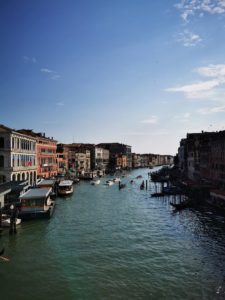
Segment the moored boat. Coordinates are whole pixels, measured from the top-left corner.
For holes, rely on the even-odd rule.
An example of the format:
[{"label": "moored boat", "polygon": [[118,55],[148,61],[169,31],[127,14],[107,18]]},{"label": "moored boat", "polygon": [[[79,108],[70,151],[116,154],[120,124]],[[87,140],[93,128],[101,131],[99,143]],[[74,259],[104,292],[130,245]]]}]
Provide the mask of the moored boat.
[{"label": "moored boat", "polygon": [[100,179],[94,179],[90,181],[91,186],[92,185],[96,185],[100,184]]},{"label": "moored boat", "polygon": [[50,188],[35,188],[29,190],[21,196],[19,197],[20,203],[20,207],[18,217],[22,219],[23,220],[39,218],[48,218],[52,216],[54,209],[55,205],[55,201],[52,200],[50,196],[51,194],[52,189]]},{"label": "moored boat", "polygon": [[190,207],[191,203],[192,202],[188,199],[184,200],[179,203],[176,203],[170,202],[171,207],[172,206],[177,210],[186,209],[184,208]]},{"label": "moored boat", "polygon": [[58,186],[58,194],[61,195],[68,195],[73,193],[73,181],[71,180],[64,180],[60,182]]},{"label": "moored boat", "polygon": [[[3,213],[2,217],[1,226],[4,227],[10,227],[10,217],[8,215],[4,215]],[[15,220],[15,224],[17,225],[21,224],[21,220],[20,218],[16,218]]]}]

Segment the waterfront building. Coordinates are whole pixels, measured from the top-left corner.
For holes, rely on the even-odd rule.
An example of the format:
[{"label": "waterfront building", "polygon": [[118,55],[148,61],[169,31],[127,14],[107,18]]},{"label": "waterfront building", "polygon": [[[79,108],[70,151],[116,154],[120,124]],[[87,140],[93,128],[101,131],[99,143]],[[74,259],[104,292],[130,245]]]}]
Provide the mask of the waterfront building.
[{"label": "waterfront building", "polygon": [[127,157],[127,164],[126,168],[131,169],[132,167],[132,159],[131,146],[119,143],[101,143],[96,146],[109,150],[109,167],[111,170],[115,170],[117,166],[116,165],[117,161],[116,156],[119,155],[126,155]]},{"label": "waterfront building", "polygon": [[37,168],[36,145],[36,140],[35,138],[3,125],[0,125],[0,183],[8,181],[13,181],[28,180],[30,184],[34,184],[36,180],[37,176]]},{"label": "waterfront building", "polygon": [[69,149],[67,145],[60,143],[61,144],[57,144],[57,163],[58,173],[61,174],[66,174],[68,172],[69,168]]},{"label": "waterfront building", "polygon": [[8,205],[8,206],[12,203],[19,201],[19,197],[25,193],[30,187],[30,184],[28,180],[24,180],[26,181],[9,181],[1,184],[0,187],[0,208]]},{"label": "waterfront building", "polygon": [[128,167],[128,159],[127,155],[119,154],[115,154],[115,165],[116,169],[127,169]]},{"label": "waterfront building", "polygon": [[98,175],[104,175],[107,169],[108,169],[109,161],[109,150],[99,147],[95,146],[94,149],[94,157],[93,155],[94,162],[92,159],[92,170],[98,170],[96,171],[100,174]]},{"label": "waterfront building", "polygon": [[36,133],[29,129],[22,129],[18,132],[26,134],[36,139],[37,164],[37,177],[42,178],[47,178],[56,176],[58,172],[57,165],[57,156],[56,152],[57,146],[57,141],[52,138],[47,137],[46,138],[45,133]]},{"label": "waterfront building", "polygon": [[141,154],[141,160],[140,158],[141,162],[141,166],[142,168],[149,167],[150,163],[149,162],[149,154]]},{"label": "waterfront building", "polygon": [[141,166],[141,156],[140,154],[132,153],[132,168],[140,168]]},{"label": "waterfront building", "polygon": [[87,172],[90,172],[91,168],[91,157],[90,150],[84,149],[86,148],[81,145],[83,144],[78,144],[72,143],[74,144],[68,144],[67,146],[69,150],[68,155],[68,159],[69,169],[73,169],[75,171],[76,175],[82,175]]},{"label": "waterfront building", "polygon": [[209,160],[210,162],[210,176],[213,183],[221,189],[225,190],[225,131],[219,131],[214,137],[211,143],[211,147],[210,152],[211,156]]},{"label": "waterfront building", "polygon": [[180,145],[179,145],[177,157],[178,157],[178,162],[177,160],[178,164],[177,167],[178,167],[180,171],[183,176],[186,176],[187,168],[187,147],[186,145],[187,141],[186,139],[182,139],[180,142]]}]

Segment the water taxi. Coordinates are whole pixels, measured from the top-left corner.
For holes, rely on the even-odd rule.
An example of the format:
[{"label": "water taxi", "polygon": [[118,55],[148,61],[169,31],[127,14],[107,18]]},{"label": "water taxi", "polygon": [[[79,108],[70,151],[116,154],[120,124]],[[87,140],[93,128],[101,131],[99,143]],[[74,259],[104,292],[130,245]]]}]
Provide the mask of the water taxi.
[{"label": "water taxi", "polygon": [[40,218],[48,218],[52,216],[54,209],[55,205],[55,201],[52,200],[50,196],[53,189],[49,188],[34,188],[29,190],[25,193],[19,197],[20,205],[18,217],[22,219],[22,220]]},{"label": "water taxi", "polygon": [[58,194],[61,195],[68,195],[73,193],[73,181],[71,180],[64,180],[60,181],[60,182],[58,186]]}]

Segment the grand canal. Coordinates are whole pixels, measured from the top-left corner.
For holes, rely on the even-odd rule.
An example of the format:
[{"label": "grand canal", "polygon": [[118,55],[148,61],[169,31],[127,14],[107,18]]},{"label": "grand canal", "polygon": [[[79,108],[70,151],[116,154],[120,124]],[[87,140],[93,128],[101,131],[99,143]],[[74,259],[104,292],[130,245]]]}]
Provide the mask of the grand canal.
[{"label": "grand canal", "polygon": [[118,184],[108,187],[103,184],[107,178],[102,178],[100,186],[92,186],[87,181],[75,186],[75,193],[70,197],[57,199],[57,205],[52,219],[24,222],[18,229],[18,235],[9,237],[8,231],[4,231],[1,238],[6,250],[6,255],[10,257],[10,262],[0,262],[0,300],[21,299],[25,300],[54,299],[72,300],[77,299],[225,299],[225,217],[206,208],[188,209],[178,212],[174,212],[167,199],[150,198],[151,190],[139,190],[141,179],[132,184],[128,182],[141,173],[146,180],[149,169],[131,171],[123,181],[127,183],[127,188],[118,190]]}]

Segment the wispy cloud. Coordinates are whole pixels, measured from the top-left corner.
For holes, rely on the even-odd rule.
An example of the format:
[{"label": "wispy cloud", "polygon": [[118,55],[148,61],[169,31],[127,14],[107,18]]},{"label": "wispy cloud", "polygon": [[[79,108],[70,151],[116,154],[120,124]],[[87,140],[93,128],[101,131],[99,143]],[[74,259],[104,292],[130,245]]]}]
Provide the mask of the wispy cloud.
[{"label": "wispy cloud", "polygon": [[215,65],[213,64],[208,65],[210,66],[204,67],[200,67],[195,70],[198,73],[203,76],[208,77],[215,77],[223,79],[221,80],[223,81],[225,77],[225,64],[219,64]]},{"label": "wispy cloud", "polygon": [[23,56],[22,58],[25,64],[26,63],[35,63],[33,64],[37,63],[37,61],[35,57],[33,57]]},{"label": "wispy cloud", "polygon": [[212,79],[204,81],[202,80],[195,83],[174,87],[166,89],[166,91],[171,92],[182,92],[187,98],[194,99],[200,99],[209,98],[215,96],[217,91],[217,88],[225,84],[225,64],[221,64],[215,65],[212,64],[205,67],[201,67],[194,70],[196,72],[201,76],[205,77],[209,77]]},{"label": "wispy cloud", "polygon": [[154,116],[151,116],[147,119],[141,121],[141,123],[148,124],[156,124],[158,122],[159,118],[157,116],[153,115]]},{"label": "wispy cloud", "polygon": [[185,30],[185,31],[179,34],[177,40],[177,41],[181,43],[186,47],[192,47],[198,45],[202,40],[202,39],[199,35],[192,32],[188,30]]},{"label": "wispy cloud", "polygon": [[42,72],[45,73],[56,73],[54,71],[46,68],[43,68],[39,70]]},{"label": "wispy cloud", "polygon": [[223,106],[219,106],[211,108],[207,107],[199,109],[197,112],[200,114],[201,114],[205,115],[218,113],[225,112],[225,105],[221,105]]},{"label": "wispy cloud", "polygon": [[200,17],[202,17],[206,14],[225,14],[225,0],[180,0],[182,1],[178,3],[174,6],[180,11],[182,19],[186,22],[188,22],[190,17],[192,17],[196,15]]},{"label": "wispy cloud", "polygon": [[57,72],[47,68],[42,68],[39,70],[43,73],[49,74],[50,75],[50,79],[55,80],[59,79],[61,77]]}]

